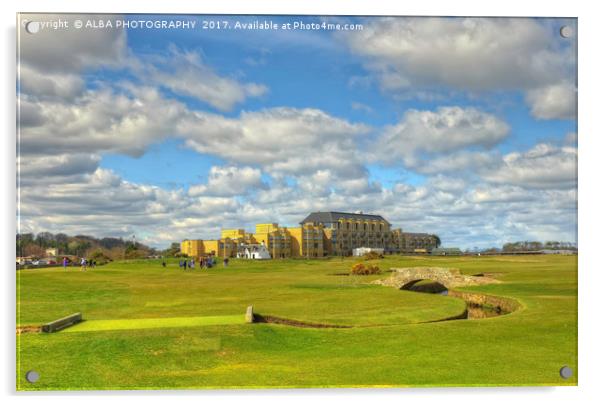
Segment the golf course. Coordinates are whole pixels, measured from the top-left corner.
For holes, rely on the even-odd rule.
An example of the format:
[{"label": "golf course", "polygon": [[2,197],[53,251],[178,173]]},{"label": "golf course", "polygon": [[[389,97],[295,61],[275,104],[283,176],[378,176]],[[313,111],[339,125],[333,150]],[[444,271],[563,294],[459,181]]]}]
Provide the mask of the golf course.
[{"label": "golf course", "polygon": [[[229,388],[394,387],[556,385],[577,385],[577,256],[552,255],[431,257],[392,255],[366,262],[379,266],[381,273],[370,275],[349,275],[350,266],[363,259],[355,257],[306,260],[254,260],[232,259],[226,268],[220,259],[216,267],[183,271],[175,258],[162,267],[160,260],[120,261],[82,271],[76,266],[17,270],[17,329],[29,330],[74,313],[82,313],[83,322],[54,333],[17,332],[17,390],[192,389]],[[444,320],[460,316],[466,309],[466,302],[458,297],[404,290],[371,283],[391,276],[390,269],[416,267],[456,268],[464,275],[492,276],[496,282],[457,288],[457,292],[468,292],[509,299],[518,304],[513,312],[488,318]],[[251,305],[258,319],[274,318],[290,320],[290,324],[267,322],[245,323],[245,310]],[[24,374],[33,369],[41,375],[37,383],[28,383]],[[573,368],[573,376],[561,379],[559,369],[564,365]]]}]

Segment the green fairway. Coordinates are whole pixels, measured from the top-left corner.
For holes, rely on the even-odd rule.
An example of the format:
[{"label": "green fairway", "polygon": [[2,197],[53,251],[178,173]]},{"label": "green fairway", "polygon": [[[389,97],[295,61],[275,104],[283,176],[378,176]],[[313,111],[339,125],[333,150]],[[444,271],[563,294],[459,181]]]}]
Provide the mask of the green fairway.
[{"label": "green fairway", "polygon": [[[521,304],[521,309],[508,315],[483,319],[424,323],[459,315],[465,308],[465,303],[457,298],[398,290],[368,283],[390,275],[345,276],[355,259],[247,261],[233,259],[227,269],[220,265],[208,271],[180,271],[174,261],[163,269],[158,261],[118,262],[86,272],[73,269],[54,268],[18,271],[18,326],[39,325],[75,312],[83,312],[84,322],[54,334],[22,334],[18,336],[17,388],[23,390],[52,389],[165,389],[169,388],[367,386],[547,385],[577,384],[577,258],[568,256],[486,257],[413,257],[389,256],[375,262],[384,271],[395,267],[434,266],[460,269],[465,275],[493,271],[501,282],[461,289],[513,298]],[[303,328],[272,324],[244,324],[244,311],[251,304],[257,313],[312,323],[351,326],[353,328]],[[32,369],[41,373],[40,381],[32,385],[24,381],[24,373]],[[576,374],[566,381],[557,373],[562,365],[570,365]]]}]

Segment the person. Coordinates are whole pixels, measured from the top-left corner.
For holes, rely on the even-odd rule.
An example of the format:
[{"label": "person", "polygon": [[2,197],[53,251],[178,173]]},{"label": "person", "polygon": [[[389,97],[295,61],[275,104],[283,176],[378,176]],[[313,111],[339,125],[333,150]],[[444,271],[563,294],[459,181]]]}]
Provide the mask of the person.
[{"label": "person", "polygon": [[162,267],[165,268],[166,267],[166,263],[164,259],[162,262]]},{"label": "person", "polygon": [[189,265],[190,269],[194,269],[194,263],[195,265],[193,257],[190,261]]},{"label": "person", "polygon": [[184,270],[187,270],[188,266],[188,262],[185,258],[183,262]]},{"label": "person", "polygon": [[84,271],[86,270],[86,265],[87,263],[85,258],[81,258],[81,270]]},{"label": "person", "polygon": [[64,269],[66,270],[67,268],[68,260],[67,262],[67,257],[63,257],[63,259],[62,264]]},{"label": "person", "polygon": [[229,258],[224,258],[223,262],[223,266],[226,267],[227,267],[229,262]]}]

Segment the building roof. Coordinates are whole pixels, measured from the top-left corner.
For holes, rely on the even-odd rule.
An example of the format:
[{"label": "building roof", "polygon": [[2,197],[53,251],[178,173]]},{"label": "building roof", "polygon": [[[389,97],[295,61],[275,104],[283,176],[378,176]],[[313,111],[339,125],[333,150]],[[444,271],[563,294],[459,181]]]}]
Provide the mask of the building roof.
[{"label": "building roof", "polygon": [[358,213],[336,212],[330,211],[332,212],[313,212],[308,215],[300,224],[311,223],[330,223],[339,221],[341,219],[353,219],[376,220],[381,220],[390,223],[380,215],[377,215]]},{"label": "building roof", "polygon": [[427,237],[431,236],[431,234],[425,233],[417,233],[407,232],[403,232],[403,235],[413,237]]}]

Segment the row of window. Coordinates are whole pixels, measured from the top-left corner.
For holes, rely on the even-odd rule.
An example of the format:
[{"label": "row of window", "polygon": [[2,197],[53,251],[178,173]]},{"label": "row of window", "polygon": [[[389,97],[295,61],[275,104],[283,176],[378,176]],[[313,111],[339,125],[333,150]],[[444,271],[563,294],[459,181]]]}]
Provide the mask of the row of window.
[{"label": "row of window", "polygon": [[366,223],[353,223],[347,222],[343,223],[339,222],[334,222],[327,225],[328,228],[336,229],[357,230],[369,231],[367,230],[375,231],[377,228],[381,231],[388,227],[382,223],[377,225],[373,223],[369,225]]}]

